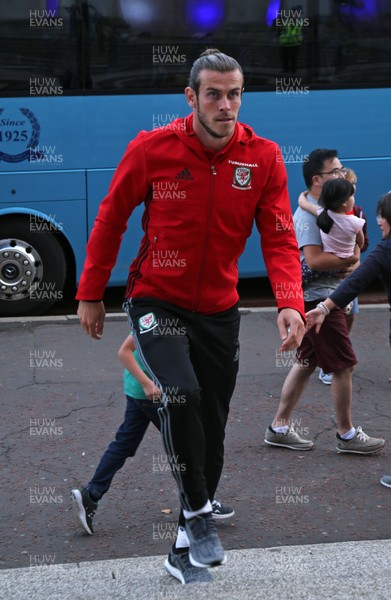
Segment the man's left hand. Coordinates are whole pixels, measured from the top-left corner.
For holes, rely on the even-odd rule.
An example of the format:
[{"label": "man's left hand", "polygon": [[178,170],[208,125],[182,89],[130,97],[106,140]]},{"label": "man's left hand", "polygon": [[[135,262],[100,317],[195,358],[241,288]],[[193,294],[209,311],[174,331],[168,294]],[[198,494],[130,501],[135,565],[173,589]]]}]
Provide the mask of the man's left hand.
[{"label": "man's left hand", "polygon": [[283,342],[278,351],[288,351],[293,350],[299,347],[305,332],[305,325],[302,317],[299,312],[294,309],[285,308],[280,311],[277,321],[278,329],[279,327],[280,336]]}]

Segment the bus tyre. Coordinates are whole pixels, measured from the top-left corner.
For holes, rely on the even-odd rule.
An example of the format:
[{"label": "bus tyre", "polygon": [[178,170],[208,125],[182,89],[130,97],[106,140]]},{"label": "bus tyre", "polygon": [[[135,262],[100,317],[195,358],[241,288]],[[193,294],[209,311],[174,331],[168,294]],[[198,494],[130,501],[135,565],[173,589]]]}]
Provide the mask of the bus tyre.
[{"label": "bus tyre", "polygon": [[46,222],[47,228],[34,229],[32,222],[21,215],[0,219],[0,317],[14,316],[35,315],[41,314],[56,302],[62,300],[67,271],[67,263],[65,253],[59,238],[61,234],[52,223]]}]

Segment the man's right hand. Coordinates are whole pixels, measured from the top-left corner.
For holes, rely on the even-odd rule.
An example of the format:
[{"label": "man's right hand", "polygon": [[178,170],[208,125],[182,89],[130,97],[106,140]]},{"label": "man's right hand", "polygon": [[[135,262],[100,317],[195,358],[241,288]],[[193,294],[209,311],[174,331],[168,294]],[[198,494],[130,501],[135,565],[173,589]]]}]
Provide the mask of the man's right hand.
[{"label": "man's right hand", "polygon": [[102,338],[105,315],[105,309],[103,301],[97,302],[80,301],[77,312],[79,319],[84,331],[91,337],[98,340]]}]

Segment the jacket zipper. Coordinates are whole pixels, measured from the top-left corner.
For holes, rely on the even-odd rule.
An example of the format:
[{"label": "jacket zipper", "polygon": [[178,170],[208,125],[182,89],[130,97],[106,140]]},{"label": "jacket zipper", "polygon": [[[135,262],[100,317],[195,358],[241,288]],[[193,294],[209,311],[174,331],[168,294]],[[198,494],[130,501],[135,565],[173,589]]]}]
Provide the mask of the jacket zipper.
[{"label": "jacket zipper", "polygon": [[[155,256],[156,248],[158,240],[158,235],[154,235],[152,242],[152,265],[151,263],[152,270],[153,270],[155,263],[155,259],[158,259],[158,256]],[[151,271],[151,267],[150,269],[149,273]]]},{"label": "jacket zipper", "polygon": [[211,171],[209,192],[208,201],[207,222],[205,238],[204,242],[200,268],[196,288],[196,293],[194,307],[194,311],[196,311],[198,307],[200,298],[201,291],[201,287],[205,266],[207,255],[207,251],[209,244],[210,230],[211,218],[213,206],[214,175],[215,177],[217,173],[214,165],[210,166]]}]

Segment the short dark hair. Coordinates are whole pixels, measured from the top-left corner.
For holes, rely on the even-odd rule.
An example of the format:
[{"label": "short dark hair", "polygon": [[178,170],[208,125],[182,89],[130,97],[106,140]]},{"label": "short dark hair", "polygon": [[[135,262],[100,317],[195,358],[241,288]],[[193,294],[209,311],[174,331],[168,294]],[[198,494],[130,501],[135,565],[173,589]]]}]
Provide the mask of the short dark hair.
[{"label": "short dark hair", "polygon": [[[387,221],[391,228],[391,191],[381,197],[377,203],[376,214],[381,217],[387,220]],[[391,239],[391,229],[389,233],[384,239]]]},{"label": "short dark hair", "polygon": [[210,71],[227,72],[237,70],[243,75],[242,69],[239,63],[233,58],[221,52],[215,48],[211,48],[203,51],[199,58],[195,60],[191,69],[188,84],[198,95],[200,84],[200,72],[205,69]]},{"label": "short dark hair", "polygon": [[327,210],[335,211],[337,209],[352,196],[354,195],[354,187],[351,182],[342,178],[327,180],[322,188],[321,194],[319,200],[319,205],[325,209],[317,216],[317,224],[324,233],[329,233],[330,230],[334,223],[334,220],[328,215]]},{"label": "short dark hair", "polygon": [[337,150],[333,149],[316,149],[311,152],[303,163],[303,175],[307,188],[310,189],[313,184],[312,180],[313,176],[321,172],[323,168],[324,162],[326,160],[332,160],[338,156]]}]

